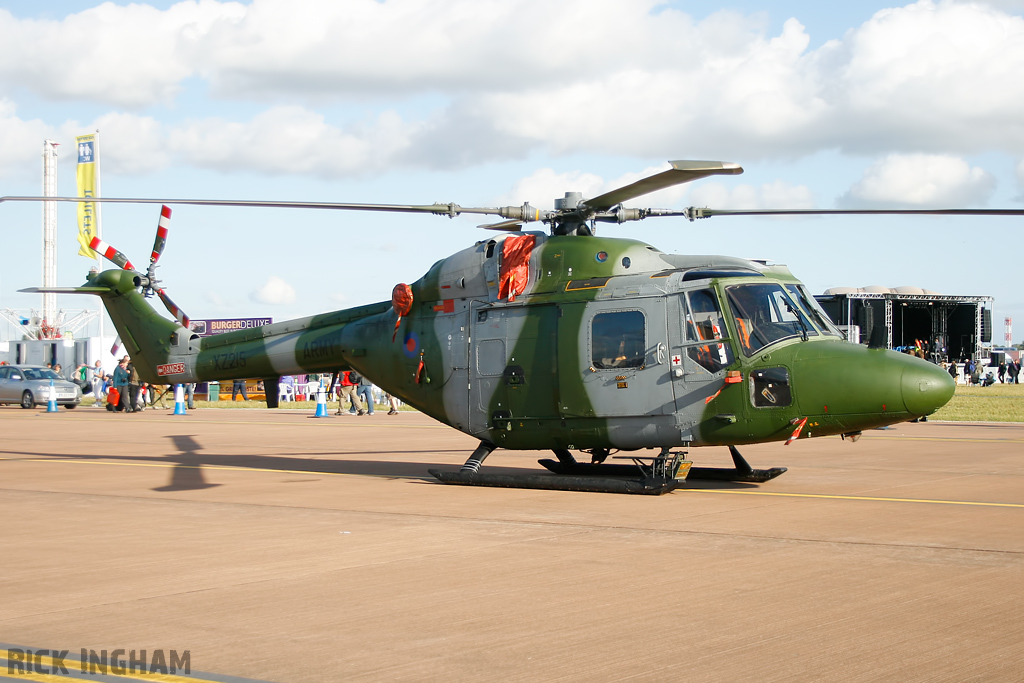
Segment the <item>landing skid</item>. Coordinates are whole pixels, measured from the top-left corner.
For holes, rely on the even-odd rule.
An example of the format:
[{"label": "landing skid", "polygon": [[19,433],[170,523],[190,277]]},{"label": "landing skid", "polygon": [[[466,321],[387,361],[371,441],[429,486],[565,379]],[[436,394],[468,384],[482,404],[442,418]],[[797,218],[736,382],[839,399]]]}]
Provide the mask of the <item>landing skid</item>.
[{"label": "landing skid", "polygon": [[446,471],[431,469],[430,473],[443,483],[462,485],[530,489],[630,494],[639,495],[661,495],[678,487],[679,481],[652,481],[614,477],[554,475],[510,475],[487,473],[473,473]]},{"label": "landing skid", "polygon": [[[686,479],[693,479],[761,483],[771,480],[787,471],[786,467],[779,467],[767,469],[755,469],[751,467],[734,446],[729,446],[730,451],[734,464],[734,468],[690,467]],[[543,459],[538,462],[543,466],[556,474],[564,475],[604,477],[637,477],[637,465],[579,463],[567,451],[557,452],[558,460]]]},{"label": "landing skid", "polygon": [[[550,490],[631,494],[636,495],[661,495],[678,487],[681,482],[675,478],[679,465],[678,456],[665,450],[647,466],[620,466],[630,471],[624,475],[606,475],[602,473],[566,473],[554,471],[556,475],[520,475],[498,474],[480,472],[482,462],[496,446],[487,442],[482,442],[458,472],[430,469],[429,473],[443,483],[461,485]],[[552,464],[558,465],[568,462],[576,462],[568,451],[555,451],[561,462]]]}]

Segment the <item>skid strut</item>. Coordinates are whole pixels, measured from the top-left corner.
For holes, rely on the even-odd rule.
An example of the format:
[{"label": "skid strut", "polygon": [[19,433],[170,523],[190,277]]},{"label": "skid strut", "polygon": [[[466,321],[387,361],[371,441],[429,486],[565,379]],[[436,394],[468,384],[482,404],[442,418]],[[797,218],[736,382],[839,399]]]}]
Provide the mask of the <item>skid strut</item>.
[{"label": "skid strut", "polygon": [[[761,483],[772,479],[787,471],[784,467],[761,469],[753,469],[734,446],[728,446],[734,463],[734,468],[690,467],[685,479],[717,480],[741,482]],[[567,458],[555,451],[558,461],[547,459],[538,462],[552,472],[565,475],[604,477],[636,477],[638,465],[579,463],[566,450],[564,454]],[[654,458],[651,467],[659,466],[658,458]],[[662,455],[666,452],[663,448]]]},{"label": "skid strut", "polygon": [[[483,440],[459,471],[429,470],[430,474],[445,484],[549,490],[560,490],[648,495],[659,495],[675,489],[681,483],[675,478],[676,472],[680,470],[678,454],[670,453],[665,449],[656,458],[645,458],[652,462],[648,465],[634,460],[637,464],[633,466],[594,466],[599,467],[624,467],[629,469],[629,476],[596,476],[592,474],[562,473],[533,475],[488,473],[480,471],[482,462],[495,449],[495,445]],[[568,450],[558,449],[554,451],[558,461],[543,461],[570,469],[574,466],[581,466]]]}]

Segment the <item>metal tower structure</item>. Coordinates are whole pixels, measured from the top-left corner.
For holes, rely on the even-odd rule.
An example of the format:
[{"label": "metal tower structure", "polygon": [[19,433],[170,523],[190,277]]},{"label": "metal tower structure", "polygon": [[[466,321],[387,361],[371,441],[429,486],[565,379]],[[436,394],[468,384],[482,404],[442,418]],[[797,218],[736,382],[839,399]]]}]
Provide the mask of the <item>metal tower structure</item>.
[{"label": "metal tower structure", "polygon": [[[43,202],[43,246],[42,271],[44,287],[57,287],[56,242],[57,218],[56,202]],[[43,196],[57,196],[56,188],[57,180],[57,143],[51,140],[45,140],[43,151]],[[57,322],[57,294],[47,293],[42,295],[42,320],[49,326],[55,326]]]}]

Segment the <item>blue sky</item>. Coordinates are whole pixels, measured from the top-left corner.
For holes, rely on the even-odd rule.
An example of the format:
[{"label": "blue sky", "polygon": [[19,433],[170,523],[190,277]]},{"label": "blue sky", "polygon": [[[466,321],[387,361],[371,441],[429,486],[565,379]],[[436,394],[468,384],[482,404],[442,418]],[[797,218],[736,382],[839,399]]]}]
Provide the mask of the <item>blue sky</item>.
[{"label": "blue sky", "polygon": [[[0,2],[0,195],[40,194],[42,140],[60,141],[59,193],[74,194],[73,136],[101,130],[104,194],[108,196],[289,199],[350,202],[550,205],[567,190],[594,195],[662,168],[666,159],[719,159],[743,164],[744,176],[710,179],[633,201],[631,206],[792,207],[1021,207],[1024,188],[1024,1],[813,4],[746,0],[734,3],[506,0],[334,0],[227,2],[204,0],[180,3]],[[270,316],[279,320],[386,299],[395,283],[415,281],[435,261],[483,237],[474,218],[176,207],[161,274],[170,295],[193,317]],[[692,223],[673,218],[603,228],[603,234],[636,237],[667,251],[767,258],[786,264],[817,293],[831,286],[914,285],[944,293],[994,296],[997,338],[1007,314],[1024,330],[1024,297],[1017,265],[1024,257],[1021,218],[725,218]],[[8,257],[0,274],[0,308],[39,308],[39,297],[16,291],[41,282],[41,207],[0,203],[0,222]],[[137,261],[145,261],[157,223],[157,207],[106,206],[103,211],[103,237]],[[90,262],[76,255],[74,210],[59,208],[59,280],[66,285],[80,284]],[[91,300],[60,297],[62,308],[95,307]]]}]

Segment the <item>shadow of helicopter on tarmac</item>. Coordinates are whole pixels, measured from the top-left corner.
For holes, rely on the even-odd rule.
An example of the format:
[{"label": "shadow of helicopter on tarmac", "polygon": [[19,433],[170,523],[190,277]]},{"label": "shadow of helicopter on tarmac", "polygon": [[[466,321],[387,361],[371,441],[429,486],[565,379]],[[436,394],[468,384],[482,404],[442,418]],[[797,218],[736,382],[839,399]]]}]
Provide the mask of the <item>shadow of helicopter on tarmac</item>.
[{"label": "shadow of helicopter on tarmac", "polygon": [[[4,449],[0,452],[17,457],[37,457],[86,462],[174,464],[168,484],[150,489],[160,493],[208,489],[224,485],[206,480],[210,471],[224,471],[282,473],[309,475],[353,475],[401,479],[432,483],[438,482],[427,470],[434,468],[452,468],[451,461],[429,461],[381,460],[380,456],[422,453],[437,455],[448,453],[462,455],[463,449],[383,450],[344,454],[334,451],[291,453],[275,455],[243,455],[206,452],[194,434],[167,435],[174,452],[125,455],[112,453],[103,455],[29,452]],[[684,487],[692,489],[740,489],[757,488],[756,483],[700,480],[685,482]],[[547,452],[520,452],[532,466],[525,467],[493,465],[493,472],[508,474],[546,474],[534,466],[537,457]]]}]

